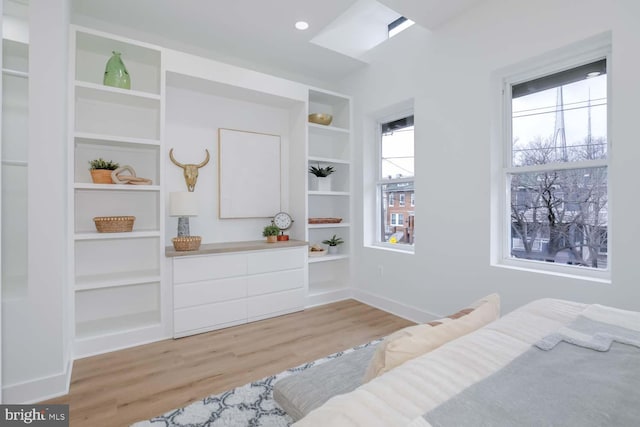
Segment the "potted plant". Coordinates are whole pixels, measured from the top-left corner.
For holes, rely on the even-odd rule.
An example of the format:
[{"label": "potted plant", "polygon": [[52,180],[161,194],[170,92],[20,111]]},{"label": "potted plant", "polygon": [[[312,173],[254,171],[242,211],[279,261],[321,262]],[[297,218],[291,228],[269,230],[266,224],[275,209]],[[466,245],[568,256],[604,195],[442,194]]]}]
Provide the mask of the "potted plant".
[{"label": "potted plant", "polygon": [[267,238],[267,242],[269,243],[273,243],[277,242],[277,236],[280,230],[277,226],[276,226],[272,224],[271,225],[265,226],[263,230],[263,236]]},{"label": "potted plant", "polygon": [[309,166],[309,173],[313,175],[312,182],[314,184],[313,189],[320,191],[331,191],[331,180],[330,175],[336,171],[333,166],[329,165],[325,167],[321,167],[319,162],[317,166]]},{"label": "potted plant", "polygon": [[90,167],[90,172],[94,183],[103,184],[111,184],[113,183],[111,175],[113,170],[119,169],[119,164],[112,161],[107,161],[101,158],[100,158],[89,161]]},{"label": "potted plant", "polygon": [[328,252],[330,254],[336,254],[338,248],[336,247],[340,244],[344,243],[344,241],[342,238],[338,237],[334,234],[331,238],[323,241],[322,243],[329,245]]}]

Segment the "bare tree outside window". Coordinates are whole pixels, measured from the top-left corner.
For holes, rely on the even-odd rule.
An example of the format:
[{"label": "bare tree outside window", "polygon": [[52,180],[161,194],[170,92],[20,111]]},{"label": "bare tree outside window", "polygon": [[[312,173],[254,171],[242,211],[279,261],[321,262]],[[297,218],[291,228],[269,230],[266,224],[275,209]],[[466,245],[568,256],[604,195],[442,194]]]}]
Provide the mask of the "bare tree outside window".
[{"label": "bare tree outside window", "polygon": [[602,269],[608,266],[608,209],[606,60],[599,61],[538,79],[512,86],[512,132],[511,167],[507,168],[507,176],[510,193],[511,243],[510,257]]}]

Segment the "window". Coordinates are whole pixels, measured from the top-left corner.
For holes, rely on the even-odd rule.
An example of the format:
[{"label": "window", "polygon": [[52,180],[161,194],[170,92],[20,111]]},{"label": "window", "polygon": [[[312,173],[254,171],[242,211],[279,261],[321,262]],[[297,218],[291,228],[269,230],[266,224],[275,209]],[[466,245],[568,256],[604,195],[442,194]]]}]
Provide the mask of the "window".
[{"label": "window", "polygon": [[413,207],[414,179],[414,116],[410,115],[396,120],[380,123],[380,140],[379,177],[377,185],[378,197],[378,244],[390,244],[397,248],[412,250],[415,238],[414,226],[415,222],[413,211],[409,211],[406,205],[406,195],[410,193]]},{"label": "window", "polygon": [[607,133],[608,115],[607,88],[608,80],[606,51],[601,56],[525,79],[505,83],[506,108],[510,130],[507,134],[505,162],[503,170],[507,196],[504,204],[505,218],[509,218],[505,233],[503,259],[536,262],[541,266],[558,265],[571,265],[598,271],[606,270],[608,265],[608,138]]},{"label": "window", "polygon": [[400,213],[392,213],[391,216],[391,223],[389,223],[393,226],[399,227],[403,227],[404,225],[404,215]]},{"label": "window", "polygon": [[388,24],[388,38],[393,37],[406,29],[410,27],[414,24],[414,21],[410,20],[403,16],[401,16],[392,22]]},{"label": "window", "polygon": [[410,195],[410,205],[411,207],[415,207],[415,193],[412,192]]}]

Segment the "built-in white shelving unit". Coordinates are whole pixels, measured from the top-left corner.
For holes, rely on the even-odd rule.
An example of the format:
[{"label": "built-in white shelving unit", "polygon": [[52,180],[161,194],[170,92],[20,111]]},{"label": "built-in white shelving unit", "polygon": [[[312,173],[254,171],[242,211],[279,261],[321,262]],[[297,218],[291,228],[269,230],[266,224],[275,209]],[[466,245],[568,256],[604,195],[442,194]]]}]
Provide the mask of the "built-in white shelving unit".
[{"label": "built-in white shelving unit", "polygon": [[29,48],[28,43],[16,40],[2,39],[2,57],[2,161],[2,266],[2,299],[5,304],[20,300],[27,295],[27,174],[28,168],[27,155],[28,131],[28,60]]},{"label": "built-in white shelving unit", "polygon": [[[69,190],[71,277],[75,278],[72,289],[75,319],[74,357],[81,357],[160,339],[164,336],[162,320],[162,271],[164,263],[164,206],[161,182],[163,165],[161,161],[163,128],[162,124],[164,92],[161,48],[116,36],[78,27],[71,27],[70,107]],[[133,167],[137,176],[152,179],[152,185],[93,184],[87,162],[100,157]],[[120,52],[131,77],[131,90],[109,87],[102,84],[104,68],[113,51]],[[95,216],[122,216],[136,216],[132,233],[97,233],[93,220]]]},{"label": "built-in white shelving unit", "polygon": [[306,224],[306,238],[310,244],[317,244],[336,235],[343,238],[345,243],[338,246],[338,254],[308,258],[309,266],[309,287],[308,304],[314,305],[344,298],[349,287],[352,240],[351,219],[352,208],[351,187],[353,169],[351,165],[352,155],[351,132],[351,101],[349,97],[335,93],[312,88],[309,92],[309,113],[328,113],[333,115],[333,122],[327,126],[312,123],[308,123],[308,137],[307,166],[332,166],[336,170],[331,176],[331,189],[327,191],[319,191],[313,188],[312,176],[308,173],[307,194],[308,217],[341,217],[343,222],[328,224]]}]

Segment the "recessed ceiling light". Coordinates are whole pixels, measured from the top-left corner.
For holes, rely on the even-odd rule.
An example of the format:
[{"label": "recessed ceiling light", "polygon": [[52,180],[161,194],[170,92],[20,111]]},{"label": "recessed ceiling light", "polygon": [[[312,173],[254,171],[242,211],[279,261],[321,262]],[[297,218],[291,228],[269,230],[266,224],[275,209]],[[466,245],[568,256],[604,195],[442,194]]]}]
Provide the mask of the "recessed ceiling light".
[{"label": "recessed ceiling light", "polygon": [[590,72],[587,74],[587,78],[591,78],[596,77],[602,74],[600,73],[602,72],[596,71],[594,72]]},{"label": "recessed ceiling light", "polygon": [[309,24],[305,21],[299,21],[295,23],[295,28],[299,30],[305,30],[309,28]]}]

